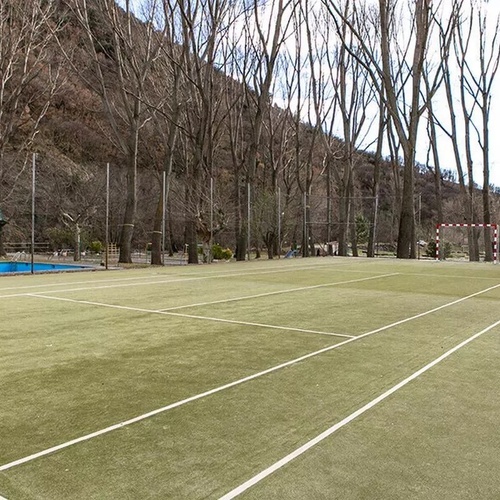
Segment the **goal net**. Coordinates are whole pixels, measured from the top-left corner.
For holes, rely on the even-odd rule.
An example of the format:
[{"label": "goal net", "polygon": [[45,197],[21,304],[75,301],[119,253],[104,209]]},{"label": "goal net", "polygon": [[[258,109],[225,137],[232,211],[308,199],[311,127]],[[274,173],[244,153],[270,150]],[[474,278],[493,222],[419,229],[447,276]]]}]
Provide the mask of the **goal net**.
[{"label": "goal net", "polygon": [[[443,223],[436,226],[436,250],[435,259],[439,260],[445,257],[445,250],[447,250],[444,244],[444,237],[443,239],[444,228],[455,228],[455,230],[447,233],[446,244],[455,248],[456,252],[460,253],[464,256],[468,256],[469,252],[467,234],[470,229],[484,229],[476,233],[478,238],[477,245],[480,255],[486,255],[486,245],[491,245],[493,263],[496,264],[498,257],[498,228],[497,224],[481,224]],[[490,229],[490,238],[484,238],[485,229]]]}]

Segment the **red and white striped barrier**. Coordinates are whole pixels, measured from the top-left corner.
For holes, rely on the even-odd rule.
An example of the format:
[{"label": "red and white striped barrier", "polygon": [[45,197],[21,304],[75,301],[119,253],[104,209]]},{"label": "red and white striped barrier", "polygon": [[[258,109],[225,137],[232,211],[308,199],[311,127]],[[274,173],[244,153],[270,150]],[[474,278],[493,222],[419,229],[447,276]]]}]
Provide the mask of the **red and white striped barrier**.
[{"label": "red and white striped barrier", "polygon": [[493,260],[494,264],[497,264],[498,246],[498,224],[483,224],[477,223],[473,224],[459,223],[444,223],[442,224],[436,224],[436,260],[439,260],[440,254],[440,232],[441,228],[448,227],[461,227],[472,228],[476,227],[481,228],[488,228],[493,229]]}]

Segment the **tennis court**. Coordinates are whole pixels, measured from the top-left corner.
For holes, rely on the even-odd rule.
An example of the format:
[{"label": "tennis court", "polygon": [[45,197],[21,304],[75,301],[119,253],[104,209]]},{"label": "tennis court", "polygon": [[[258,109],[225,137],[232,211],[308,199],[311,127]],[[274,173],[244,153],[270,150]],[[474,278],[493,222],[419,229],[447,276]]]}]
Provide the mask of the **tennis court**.
[{"label": "tennis court", "polygon": [[6,277],[0,279],[0,495],[9,500],[34,499],[244,499],[491,499],[500,497],[500,391],[500,267],[489,264],[330,258],[312,258],[103,272]]}]

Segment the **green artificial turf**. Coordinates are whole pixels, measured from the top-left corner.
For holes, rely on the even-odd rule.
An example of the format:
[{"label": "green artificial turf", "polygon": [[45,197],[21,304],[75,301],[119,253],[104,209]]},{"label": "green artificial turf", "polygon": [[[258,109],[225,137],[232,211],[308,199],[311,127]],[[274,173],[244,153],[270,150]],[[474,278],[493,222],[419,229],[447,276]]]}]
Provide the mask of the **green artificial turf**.
[{"label": "green artificial turf", "polygon": [[[479,293],[500,284],[500,267],[480,264],[318,258],[105,272],[0,278],[0,466],[132,418],[240,380],[311,353],[316,355],[148,418],[0,472],[0,494],[10,500],[30,499],[219,498],[337,423],[464,340],[499,320],[500,287]],[[500,326],[492,329],[243,494],[241,498],[423,498],[493,498],[500,489],[498,447]]]}]

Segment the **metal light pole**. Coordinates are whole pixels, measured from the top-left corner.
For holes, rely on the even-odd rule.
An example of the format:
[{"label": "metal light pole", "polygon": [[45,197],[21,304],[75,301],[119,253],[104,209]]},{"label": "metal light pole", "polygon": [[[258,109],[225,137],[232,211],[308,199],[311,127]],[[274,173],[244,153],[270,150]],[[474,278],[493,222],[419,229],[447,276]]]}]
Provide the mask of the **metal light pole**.
[{"label": "metal light pole", "polygon": [[165,257],[166,235],[166,178],[166,172],[164,169],[163,173],[162,184],[162,264],[165,265]]},{"label": "metal light pole", "polygon": [[36,177],[36,153],[33,153],[32,158],[32,203],[31,234],[31,274],[34,274],[34,262],[35,240],[35,199]]},{"label": "metal light pole", "polygon": [[209,244],[208,259],[208,263],[212,263],[212,256],[213,236],[213,232],[214,210],[214,180],[212,176],[210,179],[210,223]]},{"label": "metal light pole", "polygon": [[108,270],[109,262],[109,195],[110,173],[110,166],[107,162],[106,171],[106,205],[105,228],[105,269]]},{"label": "metal light pole", "polygon": [[247,225],[247,249],[248,261],[250,261],[250,244],[251,240],[250,236],[251,226],[251,188],[250,183],[247,183],[247,212],[248,216]]},{"label": "metal light pole", "polygon": [[303,202],[303,245],[302,252],[301,252],[303,257],[308,257],[308,246],[307,221],[307,193],[308,192],[304,191]]},{"label": "metal light pole", "polygon": [[278,258],[281,258],[281,191],[279,186],[278,189],[278,204],[277,202],[278,208]]}]

